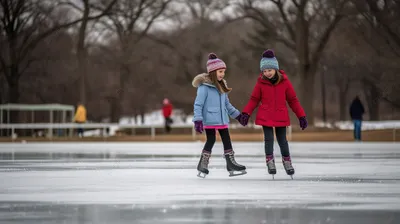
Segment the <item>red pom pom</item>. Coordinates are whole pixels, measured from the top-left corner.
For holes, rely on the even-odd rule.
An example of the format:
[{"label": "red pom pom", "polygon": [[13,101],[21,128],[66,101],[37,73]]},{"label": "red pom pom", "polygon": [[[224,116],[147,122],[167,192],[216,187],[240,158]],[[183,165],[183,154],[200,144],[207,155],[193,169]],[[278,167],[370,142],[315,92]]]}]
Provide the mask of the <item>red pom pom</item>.
[{"label": "red pom pom", "polygon": [[214,53],[210,53],[208,57],[210,59],[217,59],[217,55]]}]

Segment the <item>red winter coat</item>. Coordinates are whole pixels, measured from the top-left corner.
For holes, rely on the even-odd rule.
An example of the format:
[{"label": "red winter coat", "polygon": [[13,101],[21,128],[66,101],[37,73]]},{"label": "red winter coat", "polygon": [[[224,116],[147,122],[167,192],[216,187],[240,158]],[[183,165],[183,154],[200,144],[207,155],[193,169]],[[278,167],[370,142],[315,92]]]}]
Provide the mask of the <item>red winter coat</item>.
[{"label": "red winter coat", "polygon": [[165,104],[162,109],[163,111],[163,115],[166,119],[166,117],[170,117],[172,113],[172,105],[170,104]]},{"label": "red winter coat", "polygon": [[255,108],[260,104],[256,118],[255,124],[258,125],[272,127],[282,127],[291,125],[288,110],[286,105],[286,101],[298,118],[306,116],[304,110],[300,104],[292,85],[283,70],[278,70],[282,75],[280,81],[274,85],[268,80],[262,79],[262,74],[260,74],[249,101],[242,112],[251,115]]}]

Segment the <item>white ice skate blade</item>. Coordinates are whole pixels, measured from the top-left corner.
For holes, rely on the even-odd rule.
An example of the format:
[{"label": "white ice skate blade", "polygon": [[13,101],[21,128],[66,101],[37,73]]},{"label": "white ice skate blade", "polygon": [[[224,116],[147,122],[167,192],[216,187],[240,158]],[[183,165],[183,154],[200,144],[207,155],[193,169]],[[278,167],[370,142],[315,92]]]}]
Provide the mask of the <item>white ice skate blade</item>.
[{"label": "white ice skate blade", "polygon": [[234,173],[234,171],[228,171],[230,175],[228,176],[230,177],[243,175],[248,173],[244,170],[242,171],[236,171],[240,173]]}]

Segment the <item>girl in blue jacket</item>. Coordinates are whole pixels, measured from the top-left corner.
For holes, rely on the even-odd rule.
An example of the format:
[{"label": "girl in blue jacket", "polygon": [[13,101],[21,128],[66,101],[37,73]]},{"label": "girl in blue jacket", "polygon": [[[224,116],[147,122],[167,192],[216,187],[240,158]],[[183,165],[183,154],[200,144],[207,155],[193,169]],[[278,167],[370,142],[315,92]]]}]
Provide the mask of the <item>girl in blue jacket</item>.
[{"label": "girl in blue jacket", "polygon": [[[240,121],[241,114],[229,101],[228,94],[232,89],[227,87],[227,83],[224,79],[226,67],[226,64],[213,53],[210,53],[207,63],[207,73],[200,74],[195,77],[192,84],[197,90],[197,95],[194,104],[194,116],[193,120],[195,124],[195,129],[198,133],[202,133],[205,129],[207,140],[204,146],[197,169],[199,171],[198,176],[203,178],[209,173],[208,166],[209,160],[216,138],[216,130],[218,130],[222,140],[224,148],[224,154],[226,161],[227,169],[230,174],[229,176],[233,176],[246,174],[246,167],[237,163],[234,158],[234,154],[228,129],[229,117],[234,118]],[[237,173],[233,172],[235,171],[240,171]]]}]

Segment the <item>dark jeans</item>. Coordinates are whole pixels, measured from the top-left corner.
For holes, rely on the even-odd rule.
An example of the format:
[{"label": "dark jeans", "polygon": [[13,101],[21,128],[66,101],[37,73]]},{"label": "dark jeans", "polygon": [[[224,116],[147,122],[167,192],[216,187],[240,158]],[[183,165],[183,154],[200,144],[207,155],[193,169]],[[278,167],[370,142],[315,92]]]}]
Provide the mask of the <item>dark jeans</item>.
[{"label": "dark jeans", "polygon": [[[83,138],[84,130],[83,128],[78,128],[77,130],[77,134],[80,135],[82,135]],[[83,124],[86,122],[78,122],[78,121],[75,123],[79,124]]]},{"label": "dark jeans", "polygon": [[173,122],[173,121],[170,117],[166,117],[165,120],[165,130],[168,134],[171,130],[171,125]]},{"label": "dark jeans", "polygon": [[[203,149],[205,151],[207,151],[211,153],[213,147],[216,140],[216,130],[214,129],[205,129],[205,131],[207,139]],[[218,129],[219,133],[221,137],[224,149],[224,150],[228,150],[232,149],[231,139],[230,138],[229,131],[226,127],[226,129]]]},{"label": "dark jeans", "polygon": [[354,126],[354,138],[355,140],[359,140],[360,142],[361,138],[361,129],[362,121],[360,120],[353,120]]},{"label": "dark jeans", "polygon": [[[286,136],[286,127],[275,127],[275,132],[278,143],[280,148],[281,154],[281,155],[286,157],[290,155],[288,142]],[[273,129],[274,128],[270,127],[263,126],[264,138],[265,146],[264,144],[265,150],[265,154],[268,155],[273,155],[274,147],[273,149],[274,141]]]}]

